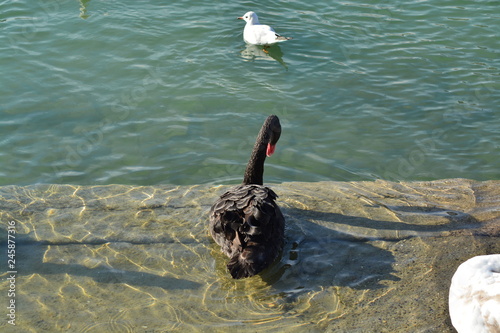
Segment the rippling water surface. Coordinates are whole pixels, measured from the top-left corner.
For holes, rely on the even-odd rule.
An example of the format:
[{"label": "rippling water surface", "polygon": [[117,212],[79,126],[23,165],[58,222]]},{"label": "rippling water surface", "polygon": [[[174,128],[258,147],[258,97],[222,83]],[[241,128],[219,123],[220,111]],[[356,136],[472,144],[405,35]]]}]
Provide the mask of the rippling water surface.
[{"label": "rippling water surface", "polygon": [[[499,1],[342,2],[306,1],[243,2],[159,1],[24,0],[2,2],[0,17],[0,214],[2,231],[10,221],[16,221],[18,258],[17,299],[18,328],[36,332],[74,331],[81,332],[245,331],[254,332],[278,329],[293,332],[437,331],[452,332],[446,310],[446,284],[459,262],[475,254],[498,250],[497,240],[483,236],[498,233],[498,183],[461,180],[411,184],[385,182],[462,178],[489,180],[500,178],[500,86]],[[286,246],[282,257],[267,272],[252,279],[235,282],[226,275],[224,258],[209,238],[206,229],[208,207],[223,190],[213,185],[239,183],[259,127],[271,112],[279,116],[284,130],[274,156],[266,161],[265,182],[275,183],[287,221]],[[251,9],[258,13],[262,22],[295,39],[270,48],[268,55],[257,47],[247,47],[242,39],[243,22],[235,19]],[[6,305],[6,270],[2,265],[1,304]],[[469,233],[481,227],[480,238],[471,238]],[[0,330],[13,329],[2,319]]]},{"label": "rippling water surface", "polygon": [[[427,1],[415,3],[371,2],[275,2],[270,4],[190,1],[149,3],[129,1],[6,1],[0,17],[0,64],[2,71],[0,111],[0,138],[1,184],[65,183],[82,184],[177,184],[230,183],[239,182],[256,133],[267,115],[275,112],[282,119],[283,133],[276,154],[269,161],[265,178],[270,181],[369,180],[373,179],[414,180],[459,177],[482,179],[499,179],[499,115],[500,21],[496,1]],[[243,22],[235,19],[248,10],[256,10],[262,22],[272,25],[280,33],[295,39],[271,48],[268,56],[258,48],[246,47],[242,39]]]}]

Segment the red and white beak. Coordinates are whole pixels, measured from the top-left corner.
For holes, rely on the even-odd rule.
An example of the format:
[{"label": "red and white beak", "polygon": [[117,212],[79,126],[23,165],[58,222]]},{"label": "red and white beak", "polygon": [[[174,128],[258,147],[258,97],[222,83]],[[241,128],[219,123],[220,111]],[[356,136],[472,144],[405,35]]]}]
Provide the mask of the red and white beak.
[{"label": "red and white beak", "polygon": [[269,157],[274,153],[275,149],[276,146],[274,145],[268,144],[266,152],[266,155]]}]

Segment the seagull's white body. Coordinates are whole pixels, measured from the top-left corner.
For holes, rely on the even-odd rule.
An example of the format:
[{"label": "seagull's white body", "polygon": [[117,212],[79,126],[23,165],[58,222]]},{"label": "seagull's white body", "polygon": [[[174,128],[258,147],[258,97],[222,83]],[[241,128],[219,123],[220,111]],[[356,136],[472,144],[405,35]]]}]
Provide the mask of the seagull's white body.
[{"label": "seagull's white body", "polygon": [[246,23],[243,34],[244,41],[249,44],[258,45],[270,45],[288,40],[293,38],[285,37],[281,36],[275,32],[273,28],[267,25],[260,24],[257,16],[255,12],[249,11],[244,16],[237,18],[244,20]]},{"label": "seagull's white body", "polygon": [[461,264],[458,268],[452,279],[449,296],[449,308],[452,324],[459,333],[487,333],[500,332],[500,254],[494,254],[474,257]]}]

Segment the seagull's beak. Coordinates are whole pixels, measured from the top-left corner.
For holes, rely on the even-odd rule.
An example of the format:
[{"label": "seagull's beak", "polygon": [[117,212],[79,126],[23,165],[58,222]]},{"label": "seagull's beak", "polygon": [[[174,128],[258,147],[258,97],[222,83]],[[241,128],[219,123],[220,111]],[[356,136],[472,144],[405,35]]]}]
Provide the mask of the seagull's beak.
[{"label": "seagull's beak", "polygon": [[236,19],[242,19],[243,21],[243,17],[239,17]]}]

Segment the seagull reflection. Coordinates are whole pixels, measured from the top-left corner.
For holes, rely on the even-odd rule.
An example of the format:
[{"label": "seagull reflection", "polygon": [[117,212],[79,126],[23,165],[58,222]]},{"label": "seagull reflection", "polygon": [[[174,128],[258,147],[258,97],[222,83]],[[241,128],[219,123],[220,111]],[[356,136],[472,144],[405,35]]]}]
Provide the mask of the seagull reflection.
[{"label": "seagull reflection", "polygon": [[87,3],[91,1],[89,0],[80,0],[80,13],[79,17],[83,19],[86,19],[90,16],[88,15],[87,14]]},{"label": "seagull reflection", "polygon": [[272,45],[264,50],[262,46],[258,45],[247,44],[245,49],[241,51],[241,57],[248,61],[263,60],[275,60],[279,63],[286,69],[288,69],[287,65],[283,60],[283,53],[279,45]]}]

